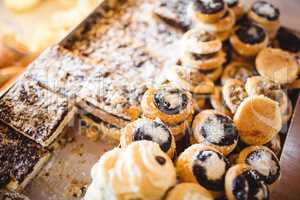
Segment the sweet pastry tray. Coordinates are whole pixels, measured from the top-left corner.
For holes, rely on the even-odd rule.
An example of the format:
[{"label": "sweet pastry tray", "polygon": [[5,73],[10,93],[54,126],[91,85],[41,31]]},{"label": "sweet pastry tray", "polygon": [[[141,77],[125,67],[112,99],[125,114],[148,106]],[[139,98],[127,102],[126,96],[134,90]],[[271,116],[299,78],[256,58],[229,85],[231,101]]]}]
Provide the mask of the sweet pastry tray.
[{"label": "sweet pastry tray", "polygon": [[[182,24],[173,24],[169,25],[148,15],[156,0],[123,0],[116,4],[114,1],[108,0],[102,3],[95,11],[62,41],[42,54],[30,67],[19,80],[26,79],[37,81],[48,91],[65,96],[71,104],[75,104],[78,109],[76,114],[58,140],[48,148],[52,155],[50,160],[38,175],[26,188],[23,193],[32,199],[54,200],[73,199],[81,199],[90,180],[90,169],[103,153],[117,144],[113,140],[104,137],[96,142],[89,140],[83,132],[82,116],[86,116],[90,113],[102,115],[101,111],[108,110],[115,115],[121,113],[118,117],[123,120],[129,120],[134,113],[123,112],[122,108],[115,110],[109,105],[100,101],[96,103],[98,107],[89,107],[93,102],[83,100],[93,97],[93,91],[82,89],[82,83],[87,80],[92,85],[93,81],[103,80],[103,88],[91,88],[100,92],[104,87],[130,80],[135,84],[140,84],[139,91],[146,87],[142,83],[152,84],[164,81],[159,75],[163,70],[160,66],[164,66],[173,61],[179,52],[175,51],[180,37],[186,27],[185,20]],[[298,195],[296,182],[300,179],[299,166],[300,159],[297,152],[297,146],[300,140],[297,133],[299,129],[300,103],[298,99],[299,91],[290,91],[295,112],[291,122],[282,129],[282,134],[285,141],[281,157],[283,175],[282,179],[272,190],[272,199],[297,199]],[[105,74],[114,71],[119,71],[115,80],[106,82]],[[123,72],[127,70],[130,65],[138,66],[129,77],[122,77]],[[142,74],[142,80],[130,79],[138,74]],[[138,99],[139,92],[136,97],[128,97],[134,106],[134,100]],[[116,90],[116,97],[123,95]],[[118,125],[117,122],[111,129]],[[62,52],[63,56],[57,55]],[[83,106],[85,111],[81,110]]]}]

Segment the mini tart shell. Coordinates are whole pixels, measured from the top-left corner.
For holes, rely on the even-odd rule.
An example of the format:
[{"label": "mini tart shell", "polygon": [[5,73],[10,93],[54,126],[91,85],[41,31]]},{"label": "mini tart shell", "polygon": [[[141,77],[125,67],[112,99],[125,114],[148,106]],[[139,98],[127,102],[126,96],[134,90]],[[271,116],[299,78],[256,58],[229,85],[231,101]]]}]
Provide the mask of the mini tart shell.
[{"label": "mini tart shell", "polygon": [[[134,122],[129,123],[126,127],[121,130],[120,144],[122,148],[125,148],[133,142],[132,139],[133,134],[134,130],[138,123],[138,121],[134,121]],[[169,129],[172,138],[171,145],[168,151],[166,152],[165,153],[172,159],[174,156],[176,150],[176,146],[175,139],[173,135],[173,134],[170,129]]]},{"label": "mini tart shell", "polygon": [[213,108],[217,111],[231,117],[232,115],[231,111],[227,108],[223,101],[222,96],[222,88],[220,87],[215,87],[214,93],[210,96],[210,102]]},{"label": "mini tart shell", "polygon": [[293,55],[287,52],[280,49],[271,48],[267,48],[263,50],[257,55],[257,56],[255,61],[257,70],[261,76],[262,76],[279,84],[286,84],[291,83],[297,79],[298,75],[298,65],[296,60]]},{"label": "mini tart shell", "polygon": [[233,151],[237,144],[237,141],[234,143],[230,145],[220,146],[222,145],[216,145],[209,142],[200,134],[198,133],[197,129],[198,125],[204,123],[205,120],[207,116],[212,115],[217,115],[215,114],[226,116],[224,117],[228,117],[228,116],[222,113],[218,112],[214,110],[205,110],[201,112],[194,118],[194,119],[192,127],[193,133],[193,137],[197,143],[202,144],[204,144],[210,146],[214,148],[226,156],[230,154]]},{"label": "mini tart shell", "polygon": [[[249,77],[253,75],[255,70],[253,66],[250,63],[238,61],[234,61],[230,63],[225,67],[225,68],[223,72],[221,80],[222,84],[225,84],[226,81],[232,79],[237,79],[237,77],[235,77],[236,73],[237,70],[242,68],[245,69],[246,72],[248,72]],[[240,80],[243,81],[247,81],[245,80]]]},{"label": "mini tart shell", "polygon": [[188,11],[190,16],[195,22],[199,22],[199,21],[203,22],[212,23],[219,21],[226,13],[228,9],[227,5],[228,4],[224,3],[224,7],[221,11],[211,14],[206,14],[196,10],[193,4],[190,4],[189,8],[188,6]]},{"label": "mini tart shell", "polygon": [[257,96],[248,97],[241,103],[236,112],[234,116],[233,120],[239,132],[240,138],[243,142],[249,145],[262,145],[267,143],[273,139],[277,133],[278,134],[281,129],[282,125],[282,121],[280,109],[278,103],[262,95]]},{"label": "mini tart shell", "polygon": [[234,12],[236,19],[237,19],[241,18],[244,14],[244,10],[243,6],[239,1],[235,6],[228,8]]},{"label": "mini tart shell", "polygon": [[230,42],[235,51],[240,55],[246,57],[253,57],[257,55],[261,50],[267,47],[268,43],[268,36],[266,35],[265,39],[261,43],[255,44],[249,44],[242,42],[236,34],[235,34],[230,37]]},{"label": "mini tart shell", "polygon": [[[197,183],[199,184],[196,178],[193,173],[193,168],[192,170],[194,159],[200,151],[211,151],[223,154],[216,149],[214,147],[202,144],[193,144],[193,145],[187,148],[184,152],[180,154],[176,162],[176,171],[180,181],[184,182]],[[208,190],[212,193],[214,197],[219,197],[222,195],[222,191],[219,192]]]},{"label": "mini tart shell", "polygon": [[223,51],[219,51],[218,53],[211,58],[200,60],[195,60],[190,52],[186,52],[182,55],[181,60],[183,65],[186,67],[203,70],[208,70],[215,69],[221,66],[226,61],[225,57],[225,53]]},{"label": "mini tart shell", "polygon": [[198,184],[194,183],[183,183],[176,185],[174,188],[169,191],[165,199],[166,200],[183,200],[190,196],[185,195],[188,194],[195,195],[199,194],[199,197],[203,197],[206,200],[214,200],[214,198],[212,194],[207,190],[203,187]]},{"label": "mini tart shell", "polygon": [[143,115],[148,118],[154,120],[157,118],[161,119],[160,120],[168,125],[176,125],[186,120],[192,115],[194,111],[193,108],[192,95],[188,92],[184,93],[187,95],[188,99],[187,105],[185,109],[180,112],[179,114],[169,115],[163,112],[157,108],[154,102],[153,103],[154,97],[155,93],[156,95],[157,89],[153,88],[149,88],[145,93],[142,100],[141,104],[143,112]]},{"label": "mini tart shell", "polygon": [[[198,29],[191,29],[191,30],[185,33],[182,38],[182,42],[185,50],[190,52],[194,52],[200,54],[208,54],[217,52],[221,50],[222,48],[222,43],[220,39],[208,32],[203,31]],[[197,40],[196,36],[194,36],[198,33],[199,34],[209,34],[211,38],[211,40],[207,41],[201,41]]]},{"label": "mini tart shell", "polygon": [[217,32],[223,32],[231,30],[234,27],[236,19],[234,14],[233,11],[229,10],[228,11],[228,15],[224,17],[213,23],[207,23],[202,21],[198,21],[196,24],[196,27],[203,30],[214,33]]},{"label": "mini tart shell", "polygon": [[[246,161],[247,158],[249,154],[255,151],[260,150],[266,151],[271,154],[276,158],[276,163],[277,161],[278,166],[280,166],[279,161],[275,153],[267,147],[263,146],[251,146],[247,147],[240,152],[238,157],[237,159],[237,163],[242,163],[247,164]],[[273,184],[279,180],[280,179],[280,175],[277,180],[274,182],[270,184]],[[255,169],[254,166],[253,168]]]},{"label": "mini tart shell", "polygon": [[[214,83],[208,78],[204,75],[200,73],[197,69],[185,68],[182,66],[175,65],[171,67],[171,71],[167,74],[169,81],[173,83],[178,87],[181,89],[186,90],[194,94],[209,94],[213,92],[214,88]],[[199,82],[195,85],[194,85],[188,80],[190,76],[195,76],[199,77]],[[184,73],[185,73],[186,77],[184,77],[180,76],[179,72]]]}]

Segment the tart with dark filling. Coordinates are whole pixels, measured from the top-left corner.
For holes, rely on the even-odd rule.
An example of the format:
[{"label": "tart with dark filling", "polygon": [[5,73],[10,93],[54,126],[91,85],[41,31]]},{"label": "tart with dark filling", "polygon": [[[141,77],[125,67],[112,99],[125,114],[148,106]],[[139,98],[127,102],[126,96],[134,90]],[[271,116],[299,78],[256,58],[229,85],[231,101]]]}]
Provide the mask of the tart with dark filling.
[{"label": "tart with dark filling", "polygon": [[259,51],[267,47],[268,43],[268,37],[264,29],[261,27],[253,23],[247,23],[245,24],[240,26],[235,30],[235,34],[231,36],[230,41],[232,46],[237,53],[242,56],[247,57],[253,57],[258,54]]},{"label": "tart with dark filling", "polygon": [[238,140],[238,132],[231,118],[221,113],[217,112],[213,110],[204,110],[198,114],[195,118],[193,122],[193,136],[198,143],[203,143],[212,146],[225,155],[227,155],[236,147]]},{"label": "tart with dark filling", "polygon": [[272,184],[279,180],[281,174],[279,161],[277,157],[274,152],[272,152],[269,148],[262,146],[251,146],[242,150],[239,155],[238,160],[239,163],[245,163],[249,165],[255,169],[261,176],[264,182],[268,184]]},{"label": "tart with dark filling", "polygon": [[160,145],[161,150],[168,154],[171,158],[173,158],[175,151],[176,146],[175,143],[175,139],[172,132],[171,131],[166,125],[158,120],[153,121],[148,119],[139,119],[129,124],[123,129],[121,133],[121,137],[120,141],[121,147],[126,147],[133,142],[143,140],[147,140],[152,141]]},{"label": "tart with dark filling", "polygon": [[227,173],[225,179],[225,189],[226,195],[229,200],[248,200],[252,199],[259,200],[268,200],[269,198],[269,191],[268,187],[264,181],[263,180],[260,174],[250,166],[245,164],[239,164],[230,168]]}]

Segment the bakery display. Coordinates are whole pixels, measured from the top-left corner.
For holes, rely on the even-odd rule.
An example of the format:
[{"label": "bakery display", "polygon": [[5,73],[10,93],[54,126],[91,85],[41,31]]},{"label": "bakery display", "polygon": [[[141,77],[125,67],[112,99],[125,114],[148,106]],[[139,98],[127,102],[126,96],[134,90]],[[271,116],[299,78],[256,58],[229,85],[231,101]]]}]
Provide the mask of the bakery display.
[{"label": "bakery display", "polygon": [[[254,3],[248,12],[244,9],[241,1],[225,0],[164,1],[137,0],[133,1],[106,1],[88,17],[86,21],[60,43],[49,48],[32,63],[22,77],[0,96],[0,111],[1,121],[17,135],[35,144],[48,154],[48,149],[63,157],[57,149],[71,148],[73,154],[64,158],[68,167],[60,167],[76,174],[76,181],[72,180],[71,184],[81,183],[81,175],[87,179],[77,188],[80,192],[70,195],[75,198],[84,196],[84,200],[113,199],[142,199],[149,200],[202,198],[207,199],[270,199],[268,186],[278,181],[281,175],[279,162],[280,154],[286,137],[285,130],[293,113],[294,100],[287,88],[298,79],[299,68],[296,58],[297,52],[293,46],[290,51],[280,50],[285,36],[294,41],[297,36],[284,33],[279,28],[278,37],[273,36],[279,27],[269,28],[271,21],[279,22],[279,16],[269,20],[267,25],[263,19],[270,18],[270,12],[278,12],[275,7],[265,2]],[[68,163],[77,156],[81,158],[75,165],[84,165],[86,169],[93,163],[84,159],[93,157],[95,148],[98,152],[97,159],[102,152],[106,152],[93,167],[91,185],[85,171],[73,170],[74,166]],[[73,132],[81,131],[77,137],[59,140],[65,128]],[[74,116],[79,125],[68,129],[67,122]],[[67,8],[80,5],[85,8],[84,0],[80,3],[63,3]],[[58,26],[69,27],[68,23],[64,24],[63,15],[56,15],[63,20]],[[38,165],[44,156],[40,156],[33,165]],[[75,147],[71,147],[74,140],[81,143]],[[36,181],[51,179],[51,174],[44,179],[40,177]],[[75,10],[69,14],[78,20]],[[97,149],[104,142],[110,146]],[[272,74],[272,70],[279,70],[278,74]],[[44,194],[34,194],[43,199]],[[86,145],[93,149],[86,152]],[[108,151],[112,145],[115,149]]]}]

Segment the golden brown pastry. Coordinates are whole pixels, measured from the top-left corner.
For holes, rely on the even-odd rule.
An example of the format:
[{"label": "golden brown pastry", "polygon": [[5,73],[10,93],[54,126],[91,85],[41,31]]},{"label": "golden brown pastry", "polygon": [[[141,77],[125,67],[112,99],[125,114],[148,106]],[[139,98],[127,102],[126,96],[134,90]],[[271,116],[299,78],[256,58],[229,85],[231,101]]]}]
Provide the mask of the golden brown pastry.
[{"label": "golden brown pastry", "polygon": [[229,79],[231,80],[226,81],[222,89],[223,100],[224,100],[226,106],[230,109],[232,113],[235,113],[239,106],[248,95],[245,89],[245,86],[243,82],[239,80],[233,79]]},{"label": "golden brown pastry", "polygon": [[281,139],[279,134],[277,134],[269,143],[265,144],[265,146],[272,150],[276,155],[279,159],[281,151],[282,150]]},{"label": "golden brown pastry", "polygon": [[259,53],[256,59],[256,66],[258,73],[262,76],[279,84],[286,84],[291,83],[297,79],[298,73],[298,65],[293,55],[287,52],[280,49],[268,48],[266,48]]},{"label": "golden brown pastry", "polygon": [[198,183],[202,186],[210,191],[214,192],[214,195],[219,195],[216,193],[221,193],[224,188],[224,180],[227,169],[230,167],[229,162],[225,156],[214,148],[213,147],[200,144],[194,144],[185,150],[178,158],[176,165],[177,174],[180,180],[186,182]]},{"label": "golden brown pastry", "polygon": [[174,188],[169,191],[165,199],[166,200],[212,200],[214,199],[212,194],[204,188],[197,184],[193,183],[183,183],[176,185]]},{"label": "golden brown pastry", "polygon": [[261,27],[255,24],[251,23],[247,23],[238,27],[235,31],[234,35],[231,36],[230,41],[231,44],[236,52],[240,55],[246,57],[253,57],[257,55],[261,50],[267,47],[268,43],[268,37],[264,29]]},{"label": "golden brown pastry", "polygon": [[281,175],[280,168],[279,160],[278,159],[274,152],[272,152],[269,148],[262,146],[251,146],[242,150],[239,155],[238,160],[237,158],[238,163],[244,163],[249,165],[258,172],[261,176],[264,182],[270,185],[278,181]]},{"label": "golden brown pastry", "polygon": [[210,97],[210,103],[215,110],[219,112],[223,113],[228,116],[232,116],[232,114],[231,112],[225,104],[222,96],[222,88],[217,86],[217,88],[216,86],[214,92]]},{"label": "golden brown pastry", "polygon": [[244,13],[244,9],[242,3],[241,4],[240,0],[225,0],[225,1],[227,4],[229,9],[233,11],[236,17],[236,19],[238,19],[242,17]]},{"label": "golden brown pastry", "polygon": [[137,141],[146,140],[152,141],[160,145],[161,150],[168,154],[172,160],[172,157],[173,159],[176,148],[175,139],[172,133],[168,127],[160,121],[158,120],[143,119],[139,119],[135,121],[130,123],[121,131],[121,135],[120,142],[122,148],[125,148],[133,142]]},{"label": "golden brown pastry", "polygon": [[208,78],[213,81],[217,81],[221,76],[223,72],[223,68],[224,67],[220,66],[216,68],[211,70],[199,70],[201,74],[202,73],[203,74]]},{"label": "golden brown pastry", "polygon": [[188,15],[197,22],[199,21],[204,22],[212,23],[217,21],[224,16],[227,11],[227,4],[222,0],[195,0],[194,2],[193,0],[188,10],[189,14]]},{"label": "golden brown pastry", "polygon": [[226,81],[230,79],[236,79],[245,82],[250,77],[254,75],[254,68],[251,64],[244,62],[234,61],[230,63],[229,63],[225,68],[221,78],[222,84],[225,84]]},{"label": "golden brown pastry", "polygon": [[251,167],[251,166],[244,164],[239,164],[234,166],[229,169],[226,175],[225,182],[225,187],[226,197],[230,200],[248,200],[252,199],[261,200],[265,200],[269,199],[269,191],[268,187],[264,182],[258,172]]},{"label": "golden brown pastry", "polygon": [[280,26],[280,13],[279,9],[270,3],[265,1],[264,1],[259,0],[252,4],[251,8],[248,13],[248,18],[254,22],[262,26],[268,33],[271,39],[275,37]]},{"label": "golden brown pastry", "polygon": [[231,118],[223,114],[213,110],[203,110],[196,116],[193,122],[193,136],[196,142],[201,144],[205,144],[213,147],[222,153],[226,156],[236,147],[238,141],[239,135],[238,137],[238,132]]},{"label": "golden brown pastry", "polygon": [[236,112],[233,119],[236,126],[239,132],[240,137],[243,142],[250,145],[260,145],[268,143],[277,134],[278,134],[282,126],[282,121],[280,109],[278,103],[274,101],[269,98],[262,95],[256,96],[248,97],[241,103]]}]

